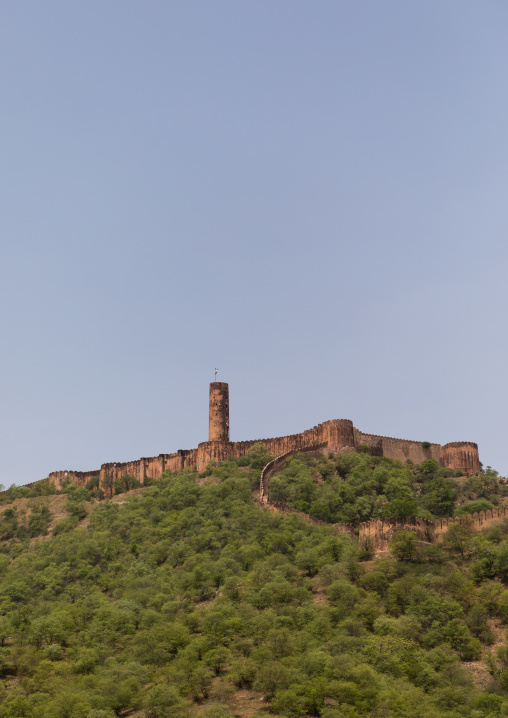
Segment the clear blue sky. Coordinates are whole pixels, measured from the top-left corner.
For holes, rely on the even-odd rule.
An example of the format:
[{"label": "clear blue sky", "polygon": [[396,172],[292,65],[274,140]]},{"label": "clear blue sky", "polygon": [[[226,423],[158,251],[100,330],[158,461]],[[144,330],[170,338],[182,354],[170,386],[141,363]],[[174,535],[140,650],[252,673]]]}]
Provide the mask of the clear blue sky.
[{"label": "clear blue sky", "polygon": [[107,461],[124,461],[195,446],[207,438],[208,385],[217,366],[220,380],[230,383],[232,440],[294,434],[330,418],[349,418],[366,432],[443,443],[459,440],[478,441],[481,461],[508,474],[507,420],[508,118],[508,5],[505,0],[345,1],[257,0],[41,2],[4,0],[0,7],[0,154],[1,426],[0,481],[6,485],[36,480],[57,469],[90,470]]}]

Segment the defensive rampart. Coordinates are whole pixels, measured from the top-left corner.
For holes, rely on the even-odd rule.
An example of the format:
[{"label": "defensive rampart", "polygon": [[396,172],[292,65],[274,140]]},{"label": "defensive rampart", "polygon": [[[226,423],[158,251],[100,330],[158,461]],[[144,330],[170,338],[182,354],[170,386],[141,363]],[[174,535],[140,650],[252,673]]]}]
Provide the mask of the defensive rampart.
[{"label": "defensive rampart", "polygon": [[383,519],[361,523],[357,532],[351,524],[342,523],[332,524],[319,520],[292,507],[283,502],[270,500],[269,485],[269,480],[274,473],[281,470],[289,458],[296,453],[309,452],[328,452],[327,443],[318,445],[308,446],[302,449],[289,451],[277,457],[265,465],[261,473],[259,498],[261,503],[273,507],[279,511],[295,513],[315,524],[332,526],[339,532],[354,536],[358,533],[359,546],[367,546],[376,551],[381,551],[389,549],[392,536],[395,532],[403,529],[414,531],[422,541],[431,542],[441,541],[449,526],[457,523],[466,525],[474,531],[479,531],[495,523],[508,519],[508,505],[489,510],[434,521],[418,517],[407,517],[387,519]]},{"label": "defensive rampart", "polygon": [[457,442],[444,446],[367,434],[355,428],[350,420],[338,419],[327,421],[301,433],[279,437],[235,442],[229,441],[229,388],[226,382],[212,382],[210,386],[209,403],[209,440],[199,444],[197,448],[126,462],[105,463],[100,469],[87,472],[77,471],[54,471],[48,476],[60,489],[66,481],[72,480],[81,485],[97,478],[102,489],[110,491],[114,480],[123,476],[133,476],[142,484],[148,478],[152,480],[160,478],[165,471],[179,471],[188,467],[202,472],[210,462],[220,463],[231,457],[239,458],[247,453],[254,444],[261,442],[266,446],[267,451],[277,457],[311,446],[322,445],[335,452],[348,448],[357,449],[363,444],[367,445],[372,454],[408,462],[419,463],[430,458],[441,462],[448,467],[470,473],[478,472],[480,468],[477,445],[469,442]]},{"label": "defensive rampart", "polygon": [[[350,441],[354,430],[353,443],[357,446],[367,444],[372,453],[405,461],[410,460],[417,464],[429,458],[442,459],[442,449],[448,451],[448,456],[473,466],[477,456],[469,443],[459,442],[442,447],[438,444],[422,445],[417,442],[365,434],[353,428],[351,422],[339,420],[321,424],[304,433],[272,439],[256,440],[244,442],[203,442],[197,449],[161,455],[132,462],[104,464],[99,471],[85,472],[53,472],[50,476],[58,487],[71,479],[82,485],[98,477],[101,485],[109,487],[108,477],[114,479],[127,475],[136,477],[143,484],[146,478],[157,479],[167,470],[176,471],[189,467],[194,468],[200,463],[205,465],[211,460],[219,463],[232,456],[241,457],[256,443],[264,443],[270,453],[276,453],[279,448],[287,448],[264,466],[261,472],[259,502],[286,513],[294,513],[317,525],[332,525],[336,531],[353,536],[357,534],[360,545],[368,545],[375,551],[388,550],[393,533],[402,529],[414,531],[422,541],[433,542],[441,540],[451,524],[458,523],[467,525],[477,531],[508,518],[508,507],[503,506],[495,509],[434,521],[416,517],[384,519],[361,523],[357,531],[351,524],[329,524],[306,514],[282,502],[270,501],[269,480],[274,473],[281,470],[290,456],[296,453],[341,451],[355,450],[343,442]],[[312,443],[305,445],[303,441],[309,438],[314,439]],[[325,441],[314,441],[325,436],[329,438]]]},{"label": "defensive rampart", "polygon": [[414,517],[392,519],[367,522],[360,524],[358,535],[360,544],[369,543],[374,550],[388,550],[391,537],[395,531],[403,529],[415,531],[421,540],[432,542],[441,540],[451,524],[457,523],[469,526],[472,530],[477,531],[504,520],[508,519],[508,506],[503,506],[490,510],[457,516],[435,521]]},{"label": "defensive rampart", "polygon": [[154,457],[145,457],[135,461],[127,462],[114,462],[102,464],[101,469],[86,472],[72,471],[57,471],[49,473],[49,478],[54,482],[57,488],[62,488],[67,482],[72,481],[81,486],[86,484],[90,481],[99,478],[99,485],[103,488],[108,488],[115,479],[125,476],[135,477],[142,485],[146,478],[154,480],[160,478],[165,471],[180,471],[186,468],[196,468],[198,449],[192,450],[182,450],[169,454],[164,454]]},{"label": "defensive rampart", "polygon": [[355,438],[355,446],[366,445],[372,454],[400,460],[404,463],[411,462],[417,465],[428,459],[434,459],[449,468],[462,470],[466,473],[476,473],[480,471],[480,465],[477,445],[472,442],[452,442],[443,446],[435,443],[415,441],[367,434],[355,428],[354,432]]},{"label": "defensive rampart", "polygon": [[189,467],[202,472],[209,462],[220,463],[231,457],[238,458],[246,454],[254,444],[261,442],[265,445],[268,452],[276,456],[318,444],[326,444],[330,451],[336,451],[345,447],[357,448],[362,444],[367,444],[373,454],[407,462],[420,463],[428,458],[433,458],[450,468],[462,470],[466,473],[474,473],[480,470],[477,445],[471,443],[463,442],[441,446],[437,444],[431,444],[430,448],[424,448],[420,442],[404,440],[365,434],[355,429],[353,433],[352,423],[346,420],[331,420],[299,434],[273,438],[236,442],[209,441],[199,444],[197,449],[182,450],[169,454],[161,454],[155,457],[144,457],[136,461],[104,463],[99,470],[85,471],[54,471],[48,476],[60,488],[63,482],[72,480],[81,485],[98,476],[101,487],[107,486],[107,478],[115,479],[124,475],[134,476],[140,483],[144,483],[145,478],[159,479],[165,471],[178,471]]},{"label": "defensive rampart", "polygon": [[301,433],[286,436],[237,442],[221,441],[209,441],[200,443],[196,449],[178,451],[128,462],[104,463],[100,469],[86,472],[76,471],[53,471],[49,476],[60,489],[64,481],[72,480],[81,485],[98,476],[101,488],[108,486],[108,481],[127,475],[133,476],[142,484],[147,477],[153,480],[160,478],[165,471],[179,471],[188,467],[202,472],[210,462],[219,463],[232,457],[238,458],[244,455],[257,443],[263,443],[269,453],[277,457],[315,445],[326,445],[329,451],[335,452],[345,448],[357,449],[362,445],[367,445],[372,454],[406,462],[420,463],[427,459],[435,459],[449,468],[461,470],[466,473],[477,473],[480,469],[477,445],[471,442],[457,442],[443,446],[414,441],[367,434],[355,428],[350,420],[337,419],[325,422]]},{"label": "defensive rampart", "polygon": [[[266,464],[262,471],[260,481],[260,503],[269,503],[269,480],[272,475],[281,469],[291,455],[295,454],[297,450],[291,450],[275,457],[273,460]],[[326,441],[322,443],[304,447],[298,451],[302,452],[311,452],[323,451],[328,445]],[[273,506],[281,502],[271,502]],[[287,510],[292,510],[291,507],[287,506]],[[283,505],[281,504],[279,508]]]},{"label": "defensive rampart", "polygon": [[81,472],[69,470],[52,472],[49,477],[60,489],[65,482],[71,480],[82,486],[98,475],[101,488],[107,488],[112,480],[128,475],[134,477],[142,484],[146,478],[159,479],[165,471],[178,471],[188,467],[202,472],[209,463],[220,463],[230,458],[239,458],[244,455],[257,443],[263,443],[270,454],[279,455],[292,451],[304,449],[310,445],[325,444],[333,451],[345,446],[354,446],[354,430],[352,422],[348,420],[330,420],[301,433],[287,436],[236,442],[214,440],[200,443],[196,449],[184,450],[129,462],[116,462],[103,464],[99,470]]}]

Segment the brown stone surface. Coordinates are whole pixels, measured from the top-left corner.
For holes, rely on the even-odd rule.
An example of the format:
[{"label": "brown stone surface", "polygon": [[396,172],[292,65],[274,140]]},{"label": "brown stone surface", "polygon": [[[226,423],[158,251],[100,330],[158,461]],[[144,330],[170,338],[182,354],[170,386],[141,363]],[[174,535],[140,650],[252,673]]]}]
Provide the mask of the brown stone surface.
[{"label": "brown stone surface", "polygon": [[101,487],[104,487],[107,477],[115,478],[131,474],[143,484],[146,478],[157,479],[166,471],[178,471],[189,467],[202,472],[209,462],[219,463],[231,457],[240,458],[256,443],[261,442],[265,444],[267,451],[275,456],[321,444],[335,453],[348,447],[356,449],[362,444],[368,445],[372,454],[407,462],[420,463],[429,458],[443,463],[446,467],[470,473],[478,472],[480,468],[477,444],[470,442],[457,442],[444,445],[432,444],[426,449],[421,442],[367,434],[354,427],[350,420],[342,419],[329,420],[301,433],[280,437],[234,442],[229,442],[229,388],[227,383],[213,381],[210,385],[209,406],[209,440],[201,443],[196,448],[123,463],[119,462],[103,464],[100,469],[88,472],[63,471],[51,472],[50,477],[59,487],[66,478],[71,478],[81,485],[99,475]]},{"label": "brown stone surface", "polygon": [[[363,444],[369,447],[371,454],[416,464],[432,458],[448,467],[468,473],[478,473],[480,468],[477,444],[470,442],[455,442],[444,445],[436,444],[425,445],[421,442],[367,434],[355,428],[350,420],[338,419],[327,421],[301,433],[287,436],[238,442],[229,442],[229,384],[214,381],[210,386],[209,417],[209,440],[199,444],[196,449],[184,450],[124,463],[117,462],[103,464],[100,469],[88,472],[60,471],[52,472],[49,477],[59,489],[70,478],[80,486],[99,476],[100,487],[105,488],[110,481],[126,475],[134,476],[142,485],[146,478],[157,479],[166,471],[180,471],[186,468],[202,471],[209,462],[219,463],[231,457],[237,458],[246,454],[254,444],[262,442],[275,458],[263,468],[260,485],[260,501],[278,511],[301,513],[283,503],[269,502],[269,480],[272,474],[281,468],[290,455],[298,451],[344,452],[356,450]],[[418,518],[371,521],[361,524],[358,531],[360,542],[368,540],[376,550],[387,550],[393,532],[402,528],[414,530],[422,540],[433,541],[440,540],[450,524],[456,522],[469,522],[476,531],[508,517],[508,507],[502,507],[491,511],[434,522]],[[353,527],[343,524],[336,526],[336,530],[354,534]],[[323,523],[304,515],[315,523]]]},{"label": "brown stone surface", "polygon": [[441,461],[446,466],[453,469],[459,469],[467,473],[478,473],[480,470],[480,466],[478,448],[477,444],[472,442],[453,442],[447,444],[442,447]]},{"label": "brown stone surface", "polygon": [[395,531],[403,529],[415,531],[421,540],[432,542],[441,540],[451,524],[457,523],[468,525],[475,531],[479,531],[491,525],[508,519],[508,506],[502,506],[491,510],[457,516],[435,521],[414,517],[372,521],[360,524],[359,531],[359,542],[368,540],[374,550],[385,550],[389,548],[389,542]]},{"label": "brown stone surface", "polygon": [[209,442],[217,441],[222,442],[229,442],[229,388],[227,383],[221,382],[214,382],[210,384],[209,405]]}]

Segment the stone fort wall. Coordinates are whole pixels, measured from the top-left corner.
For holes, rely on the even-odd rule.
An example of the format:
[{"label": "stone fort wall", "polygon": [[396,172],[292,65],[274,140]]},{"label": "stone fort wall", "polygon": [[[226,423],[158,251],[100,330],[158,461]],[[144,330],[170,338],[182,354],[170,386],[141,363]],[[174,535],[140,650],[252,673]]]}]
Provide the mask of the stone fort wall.
[{"label": "stone fort wall", "polygon": [[302,433],[279,437],[236,442],[220,441],[201,442],[197,448],[126,462],[104,463],[100,469],[85,472],[68,470],[51,472],[49,477],[58,486],[70,479],[81,485],[98,476],[102,488],[108,475],[114,479],[127,475],[135,477],[142,485],[147,477],[155,481],[166,471],[176,472],[188,468],[203,471],[210,462],[219,463],[232,457],[239,458],[244,455],[257,443],[263,443],[272,455],[277,456],[317,445],[325,445],[329,451],[336,452],[347,447],[357,449],[362,444],[367,445],[373,454],[407,462],[420,463],[430,457],[450,468],[460,470],[466,473],[476,473],[480,471],[479,457],[477,445],[471,442],[457,442],[445,445],[431,444],[430,448],[424,448],[421,442],[366,434],[353,427],[352,421],[339,419],[325,422]]},{"label": "stone fort wall", "polygon": [[157,480],[166,471],[180,471],[187,468],[203,471],[210,462],[219,463],[231,457],[238,458],[246,454],[254,444],[261,442],[266,446],[268,452],[277,457],[295,451],[318,445],[334,452],[346,449],[357,449],[363,444],[368,446],[372,454],[408,462],[419,463],[431,457],[450,468],[469,473],[479,472],[480,468],[477,444],[470,442],[457,442],[445,445],[431,444],[427,448],[420,442],[367,434],[354,427],[352,421],[345,419],[334,419],[297,434],[271,438],[234,442],[229,441],[229,388],[227,383],[213,381],[210,385],[209,406],[209,440],[201,443],[196,448],[125,462],[104,463],[100,469],[89,471],[54,471],[49,476],[59,489],[67,480],[73,480],[79,485],[85,484],[92,479],[99,480],[99,485],[104,489],[115,479],[127,475],[135,477],[142,485],[146,479]]},{"label": "stone fort wall", "polygon": [[[229,388],[227,383],[213,382],[210,386],[209,409],[209,440],[199,444],[197,448],[125,462],[104,463],[100,469],[89,471],[57,471],[50,473],[49,478],[60,489],[69,479],[82,486],[92,480],[98,481],[100,487],[112,493],[114,480],[126,476],[135,477],[142,485],[147,479],[156,480],[166,471],[177,472],[187,468],[203,471],[210,462],[220,463],[230,458],[241,458],[257,443],[263,443],[269,453],[276,457],[263,468],[260,485],[260,501],[282,511],[300,513],[285,504],[269,502],[269,478],[280,469],[290,455],[298,451],[344,452],[358,450],[367,445],[370,454],[418,464],[428,459],[436,460],[448,468],[459,470],[467,474],[480,472],[480,465],[477,445],[472,442],[453,442],[444,445],[368,434],[356,428],[350,420],[338,419],[327,421],[301,433],[272,438],[233,442],[229,441]],[[414,529],[422,540],[432,541],[440,539],[452,522],[470,522],[474,528],[479,529],[506,518],[507,508],[502,508],[469,516],[434,522],[418,518],[372,521],[360,525],[358,535],[360,542],[369,542],[375,550],[388,549],[391,536],[400,528]],[[336,530],[354,534],[353,526],[345,525],[335,526]],[[307,519],[316,521],[305,515]]]},{"label": "stone fort wall", "polygon": [[[269,487],[269,480],[273,474],[281,470],[288,459],[297,452],[293,451],[289,451],[266,464],[262,471],[260,481],[260,502],[278,511],[296,514],[316,525],[327,525],[339,533],[345,533],[353,537],[357,535],[359,546],[367,545],[375,551],[387,551],[390,547],[390,540],[395,532],[403,529],[414,531],[418,536],[420,540],[431,543],[442,540],[450,525],[458,523],[466,525],[474,531],[479,531],[491,525],[508,519],[508,506],[503,506],[493,509],[434,521],[417,517],[410,517],[375,520],[361,523],[357,531],[353,525],[345,523],[328,524],[294,508],[283,502],[270,500]],[[319,445],[309,446],[298,452],[328,453],[327,443]],[[377,439],[385,437],[374,437]]]},{"label": "stone fort wall", "polygon": [[415,531],[421,540],[431,542],[441,541],[450,525],[457,523],[469,526],[475,531],[479,531],[491,525],[508,519],[508,506],[502,506],[497,508],[466,515],[457,516],[435,521],[414,517],[372,521],[360,524],[358,536],[360,544],[368,542],[372,548],[379,551],[388,549],[391,538],[395,531],[403,529]]}]

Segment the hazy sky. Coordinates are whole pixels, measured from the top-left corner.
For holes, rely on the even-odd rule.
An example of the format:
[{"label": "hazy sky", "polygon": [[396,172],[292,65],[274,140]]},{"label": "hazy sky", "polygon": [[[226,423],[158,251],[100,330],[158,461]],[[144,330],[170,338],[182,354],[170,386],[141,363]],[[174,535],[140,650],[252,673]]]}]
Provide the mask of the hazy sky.
[{"label": "hazy sky", "polygon": [[1,425],[0,481],[6,485],[36,480],[57,469],[89,470],[107,461],[124,461],[195,446],[208,438],[208,385],[217,366],[219,380],[230,382],[231,440],[253,439],[299,432],[331,418],[349,418],[365,432],[432,442],[478,441],[481,461],[508,474],[507,415],[508,126],[508,5],[505,0],[373,0],[129,1],[47,2],[3,0],[0,6],[0,155]]}]

